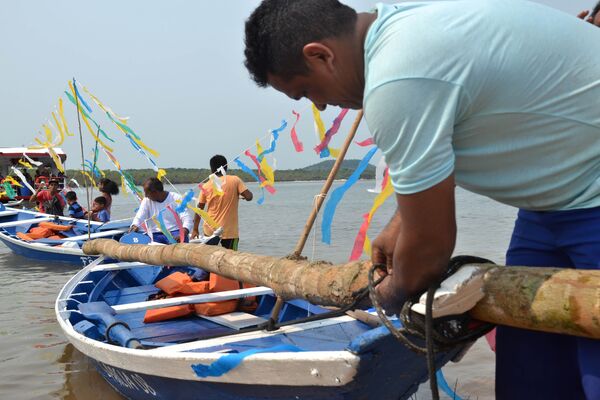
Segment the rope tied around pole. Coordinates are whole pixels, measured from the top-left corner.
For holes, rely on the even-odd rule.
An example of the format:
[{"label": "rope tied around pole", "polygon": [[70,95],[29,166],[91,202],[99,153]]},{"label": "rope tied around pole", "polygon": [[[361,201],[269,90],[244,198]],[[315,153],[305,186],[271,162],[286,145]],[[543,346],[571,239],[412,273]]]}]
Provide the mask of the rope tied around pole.
[{"label": "rope tied around pole", "polygon": [[[437,318],[434,320],[432,314],[434,295],[441,282],[453,274],[461,267],[466,264],[477,263],[484,263],[495,264],[489,260],[472,256],[458,256],[451,259],[444,276],[428,288],[426,302],[426,317],[412,311],[412,305],[419,301],[420,295],[408,299],[404,304],[398,317],[402,324],[400,328],[395,327],[385,314],[376,294],[376,286],[382,281],[384,276],[374,279],[374,275],[376,270],[386,271],[386,264],[374,264],[368,271],[368,291],[370,299],[381,321],[396,339],[411,350],[415,352],[426,356],[431,391],[433,400],[439,400],[435,363],[435,353],[448,351],[459,346],[466,346],[493,329],[494,325],[473,320],[467,313]],[[407,336],[411,336],[425,341],[425,347],[417,343]]]}]

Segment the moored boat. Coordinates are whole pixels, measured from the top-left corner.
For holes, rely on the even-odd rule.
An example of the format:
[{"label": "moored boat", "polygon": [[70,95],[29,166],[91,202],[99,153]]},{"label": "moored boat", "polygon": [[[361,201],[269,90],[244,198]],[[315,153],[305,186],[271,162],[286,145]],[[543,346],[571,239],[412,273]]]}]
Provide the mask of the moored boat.
[{"label": "moored boat", "polygon": [[[29,210],[25,210],[8,207],[0,204],[0,241],[8,247],[16,254],[26,257],[46,261],[55,261],[81,265],[87,265],[99,257],[85,255],[81,248],[84,242],[91,238],[109,238],[118,239],[128,230],[131,220],[119,220],[105,223],[90,221],[90,234],[88,238],[88,220],[60,217]],[[61,233],[54,238],[41,238],[37,239],[28,237],[27,233],[45,223],[49,223]]]},{"label": "moored boat", "polygon": [[[175,272],[195,276],[199,272],[197,268],[189,267],[170,268],[134,262],[91,264],[76,274],[60,292],[55,307],[58,322],[70,342],[92,360],[99,372],[116,390],[128,399],[357,399],[408,399],[428,377],[425,358],[400,345],[385,327],[375,327],[369,318],[357,319],[349,315],[337,313],[301,300],[286,301],[281,310],[278,330],[266,330],[266,322],[275,303],[275,297],[269,288],[257,287],[160,299],[155,299],[159,289],[154,284]],[[209,317],[194,313],[166,321],[144,323],[147,310],[253,297],[258,304],[254,311],[235,312]],[[458,348],[453,352],[437,354],[438,368],[462,350]],[[367,311],[363,315],[375,314]]]}]

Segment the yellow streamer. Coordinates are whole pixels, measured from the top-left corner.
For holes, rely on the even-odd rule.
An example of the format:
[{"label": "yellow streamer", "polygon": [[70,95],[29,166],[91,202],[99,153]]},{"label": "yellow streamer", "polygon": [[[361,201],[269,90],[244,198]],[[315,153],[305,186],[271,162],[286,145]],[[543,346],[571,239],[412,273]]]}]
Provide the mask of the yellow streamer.
[{"label": "yellow streamer", "polygon": [[[373,216],[377,210],[387,199],[390,196],[395,192],[391,183],[391,178],[388,176],[386,184],[382,190],[375,198],[373,202],[373,206],[369,212],[368,219],[368,223],[370,223]],[[370,256],[371,254],[371,247],[370,240],[366,234],[364,243],[363,248],[366,254]]]},{"label": "yellow streamer", "polygon": [[52,113],[52,117],[56,125],[60,135],[60,142],[55,146],[57,146],[61,145],[64,141],[64,130],[57,118],[55,113],[53,111]]},{"label": "yellow streamer", "polygon": [[167,172],[163,169],[159,169],[157,175],[157,179],[162,180],[163,177],[167,175]]},{"label": "yellow streamer", "polygon": [[[261,169],[261,173],[262,173],[266,180],[262,182],[261,187],[268,185],[274,185],[275,181],[274,171],[268,163],[264,157],[260,162]],[[257,150],[257,154],[261,154],[264,150],[257,139],[256,144]]]},{"label": "yellow streamer", "polygon": [[82,170],[83,171],[80,171],[90,182],[95,189],[97,186],[95,181],[93,177],[86,171]]},{"label": "yellow streamer", "polygon": [[7,181],[13,185],[21,187],[23,187],[22,185],[11,176],[8,176],[3,180]]},{"label": "yellow streamer", "polygon": [[47,149],[53,160],[58,170],[63,173],[65,172],[64,167],[60,158],[57,153],[56,153],[52,147],[48,147]]},{"label": "yellow streamer", "polygon": [[217,229],[219,226],[208,214],[207,212],[196,207],[195,207],[188,205],[187,207],[202,218],[212,229]]},{"label": "yellow streamer", "polygon": [[19,160],[19,164],[20,164],[27,168],[28,169],[34,169],[34,167],[29,163],[25,161],[21,160]]},{"label": "yellow streamer", "polygon": [[[89,132],[92,136],[102,147],[111,152],[114,150],[101,140],[96,134],[92,128],[85,115],[82,109],[82,105],[76,100],[78,111],[87,128]],[[74,87],[70,80],[68,83],[74,99],[78,98],[77,97]]]},{"label": "yellow streamer", "polygon": [[[313,103],[312,106],[312,110],[315,123],[319,136],[319,140],[321,141],[325,138],[326,130],[325,126],[322,119],[319,111]],[[328,147],[330,154],[333,158],[338,158],[340,150]]]},{"label": "yellow streamer", "polygon": [[68,129],[68,127],[65,116],[64,115],[64,111],[63,102],[61,98],[59,98],[58,103],[59,104],[58,109],[59,116],[65,133],[68,136],[74,136],[74,134],[70,133]]},{"label": "yellow streamer", "polygon": [[129,118],[130,117],[120,117],[114,113],[114,111],[107,106],[106,106],[95,96],[84,86],[83,87],[83,91],[88,94],[97,105],[104,111],[110,114],[121,122],[121,123],[126,124]]},{"label": "yellow streamer", "polygon": [[219,178],[214,174],[210,174],[209,177],[210,182],[211,182],[214,193],[218,196],[223,196],[224,194],[221,183],[222,182],[218,181]]}]

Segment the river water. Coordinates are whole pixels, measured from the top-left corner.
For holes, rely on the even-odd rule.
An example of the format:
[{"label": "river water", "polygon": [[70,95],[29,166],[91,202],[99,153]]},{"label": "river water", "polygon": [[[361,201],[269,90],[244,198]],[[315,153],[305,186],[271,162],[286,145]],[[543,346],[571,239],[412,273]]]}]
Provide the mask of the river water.
[{"label": "river water", "polygon": [[[78,266],[44,263],[16,256],[0,244],[0,399],[26,399],[110,400],[121,398],[96,372],[83,355],[66,342],[55,319],[53,307],[57,293],[64,284],[77,270]],[[277,184],[277,194],[269,195],[261,207],[254,202],[240,204],[240,250],[276,256],[285,255],[292,251],[323,182],[291,182]],[[494,202],[488,199],[457,189],[457,216],[459,233],[456,254],[469,254],[484,257],[502,264],[515,217],[515,209]],[[303,254],[310,258],[341,262],[347,260],[363,214],[370,209],[374,196],[366,190],[374,186],[374,181],[361,181],[349,190],[337,209],[332,228],[332,245],[320,243],[320,217],[318,221],[316,238],[311,233]],[[447,365],[444,370],[447,380],[463,398],[477,399],[493,399],[494,355],[483,340],[479,340],[460,363]],[[118,195],[113,200],[113,219],[130,217],[137,205],[132,196]],[[394,202],[391,197],[375,215],[369,232],[372,239],[394,212]],[[430,399],[426,384],[422,386],[415,398]],[[257,199],[259,194],[256,185],[249,184]],[[177,185],[178,190],[183,191],[192,185]],[[85,194],[80,191],[79,197],[84,204]],[[342,183],[335,182],[334,189]]]}]

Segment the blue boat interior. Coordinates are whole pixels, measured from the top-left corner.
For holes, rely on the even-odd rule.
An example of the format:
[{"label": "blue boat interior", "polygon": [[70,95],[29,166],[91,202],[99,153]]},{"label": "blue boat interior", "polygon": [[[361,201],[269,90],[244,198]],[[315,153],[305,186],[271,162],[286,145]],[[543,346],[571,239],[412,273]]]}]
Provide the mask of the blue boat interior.
[{"label": "blue boat interior", "polygon": [[[144,348],[152,348],[235,334],[243,331],[219,324],[194,314],[162,322],[144,323],[145,310],[114,315],[111,306],[143,302],[159,292],[154,283],[176,270],[192,275],[199,270],[192,267],[165,268],[157,266],[144,266],[146,267],[109,271],[90,272],[73,290],[70,298],[66,304],[67,310],[74,310],[68,319],[76,331],[95,340],[126,346],[131,339],[139,341]],[[210,352],[240,352],[251,349],[270,348],[274,346],[286,344],[295,346],[305,351],[345,350],[356,337],[373,329],[365,323],[355,320],[345,321],[308,329],[273,335],[263,335],[256,339],[229,341],[225,344],[193,351]],[[279,322],[283,323],[321,314],[325,314],[331,311],[302,300],[285,301],[279,316]],[[251,314],[268,319],[276,300],[274,295],[263,295],[257,297],[258,308]],[[260,330],[257,326],[245,330]],[[105,334],[111,324],[110,335]]]},{"label": "blue boat interior", "polygon": [[[29,232],[31,228],[38,226],[38,222],[35,220],[47,221],[48,215],[22,210],[14,210],[15,214],[4,215],[0,215],[0,232],[16,240],[22,240],[17,235],[18,232],[25,233]],[[54,224],[72,226],[72,230],[62,231],[59,233],[66,238],[87,235],[88,231],[88,224],[87,220],[69,219],[62,219],[57,217],[50,221]],[[92,224],[90,233],[96,233],[119,229],[125,230],[130,224],[130,220],[117,220],[119,221],[108,222],[104,224]],[[33,240],[32,243],[38,243],[50,245],[60,245],[65,243],[61,240],[43,238]],[[30,221],[32,222],[13,226],[2,226],[1,224],[6,223],[17,222],[18,221]],[[84,240],[73,241],[81,246]],[[14,209],[4,208],[1,212],[7,212]],[[115,235],[116,239],[120,235]]]}]

